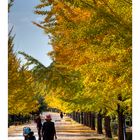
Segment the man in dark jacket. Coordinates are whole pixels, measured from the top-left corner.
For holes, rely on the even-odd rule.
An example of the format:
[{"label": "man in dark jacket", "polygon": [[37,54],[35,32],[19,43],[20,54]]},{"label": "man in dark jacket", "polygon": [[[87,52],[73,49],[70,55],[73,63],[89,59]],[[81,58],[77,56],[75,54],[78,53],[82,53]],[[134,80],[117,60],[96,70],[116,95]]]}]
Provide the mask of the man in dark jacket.
[{"label": "man in dark jacket", "polygon": [[54,140],[54,136],[55,136],[55,140],[56,138],[57,140],[56,133],[54,122],[51,122],[51,116],[49,115],[47,115],[45,119],[46,119],[46,122],[44,122],[42,130],[43,140]]},{"label": "man in dark jacket", "polygon": [[39,140],[41,140],[41,131],[42,125],[40,116],[39,115],[35,121],[37,125],[38,134]]}]

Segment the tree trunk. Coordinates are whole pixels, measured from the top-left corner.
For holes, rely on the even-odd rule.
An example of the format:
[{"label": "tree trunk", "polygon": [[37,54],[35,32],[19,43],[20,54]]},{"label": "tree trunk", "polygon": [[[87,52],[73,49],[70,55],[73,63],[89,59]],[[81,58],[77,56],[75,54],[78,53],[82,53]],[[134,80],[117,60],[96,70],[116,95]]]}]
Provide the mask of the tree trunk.
[{"label": "tree trunk", "polygon": [[91,119],[92,115],[91,117],[91,112],[89,112],[89,127],[91,127]]},{"label": "tree trunk", "polygon": [[124,128],[123,130],[124,124],[124,119],[123,110],[122,112],[119,108],[118,113],[118,128],[119,126],[118,131],[118,140],[124,140]]},{"label": "tree trunk", "polygon": [[88,113],[86,111],[86,126],[88,126]]},{"label": "tree trunk", "polygon": [[91,129],[94,130],[95,130],[95,114],[93,113],[91,113]]},{"label": "tree trunk", "polygon": [[109,116],[105,116],[104,121],[104,125],[106,136],[106,137],[111,138],[112,138],[112,136],[110,124],[111,120]]},{"label": "tree trunk", "polygon": [[87,114],[88,113],[84,112],[84,125],[88,126],[87,125]]},{"label": "tree trunk", "polygon": [[[118,140],[124,140],[124,128],[123,130],[124,126],[124,119],[125,121],[123,113],[123,109],[121,109],[121,107],[118,103],[118,128],[119,126],[118,131]],[[122,101],[122,98],[120,94],[118,97],[118,100]],[[126,135],[125,134],[125,136],[126,136]]]},{"label": "tree trunk", "polygon": [[90,126],[90,112],[88,112],[87,115],[87,126],[91,127]]},{"label": "tree trunk", "polygon": [[83,112],[81,112],[81,123],[84,124],[84,121],[83,118],[84,120],[83,116]]},{"label": "tree trunk", "polygon": [[78,112],[75,112],[76,116],[75,114],[76,118],[77,119],[75,119],[77,123],[78,121]]},{"label": "tree trunk", "polygon": [[73,112],[73,120],[75,120],[76,119],[75,112]]},{"label": "tree trunk", "polygon": [[80,112],[76,113],[78,114],[78,121],[80,124]]},{"label": "tree trunk", "polygon": [[86,114],[87,113],[83,112],[83,124],[86,125]]},{"label": "tree trunk", "polygon": [[102,129],[102,115],[99,113],[97,117],[97,133],[99,134],[103,134]]}]

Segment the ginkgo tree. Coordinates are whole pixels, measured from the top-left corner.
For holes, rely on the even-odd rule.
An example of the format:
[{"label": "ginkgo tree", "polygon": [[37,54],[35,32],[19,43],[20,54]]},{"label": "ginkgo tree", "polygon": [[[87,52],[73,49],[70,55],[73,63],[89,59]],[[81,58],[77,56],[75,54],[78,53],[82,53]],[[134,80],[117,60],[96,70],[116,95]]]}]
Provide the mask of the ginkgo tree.
[{"label": "ginkgo tree", "polygon": [[37,104],[36,99],[34,99],[32,98],[35,92],[33,91],[33,87],[31,83],[33,83],[33,80],[30,73],[26,70],[21,68],[20,64],[20,60],[17,59],[16,55],[13,51],[13,36],[12,38],[9,34],[8,57],[8,69],[9,67],[8,74],[8,109],[9,109],[8,113],[11,114],[27,114],[33,109],[37,109]]},{"label": "ginkgo tree", "polygon": [[26,66],[22,66],[21,64],[21,60],[17,58],[16,51],[15,53],[13,49],[14,45],[14,36],[11,35],[12,29],[11,29],[9,33],[8,40],[8,113],[12,115],[16,115],[20,114],[23,115],[27,115],[31,113],[32,112],[37,112],[40,106],[39,101],[40,96],[44,97],[45,91],[46,86],[43,85],[45,84],[39,83],[38,83],[32,73],[30,72]]},{"label": "ginkgo tree", "polygon": [[[17,57],[17,53],[14,50],[14,41],[15,35],[12,35],[13,28],[11,28],[8,35],[8,114],[13,115],[20,115],[25,116],[23,115],[28,115],[32,112],[35,112],[39,110],[41,106],[40,101],[41,98],[43,98],[45,91],[46,86],[43,84],[36,81],[35,78],[31,72],[28,68],[29,67],[21,65],[21,60]],[[10,8],[12,7],[14,0],[10,0],[8,4],[8,12],[10,12]]]}]

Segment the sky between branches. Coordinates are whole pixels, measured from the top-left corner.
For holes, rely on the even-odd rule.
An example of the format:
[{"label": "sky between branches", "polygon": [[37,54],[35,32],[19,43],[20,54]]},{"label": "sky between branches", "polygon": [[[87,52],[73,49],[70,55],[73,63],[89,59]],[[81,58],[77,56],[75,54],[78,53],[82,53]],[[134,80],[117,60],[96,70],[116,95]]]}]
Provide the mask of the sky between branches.
[{"label": "sky between branches", "polygon": [[[11,8],[9,16],[9,30],[12,26],[14,27],[13,32],[13,34],[16,34],[14,41],[15,45],[14,44],[14,49],[16,52],[21,51],[23,51],[28,54],[32,56],[37,59],[46,66],[47,66],[52,62],[50,58],[47,55],[47,51],[48,53],[51,49],[51,46],[49,45],[48,44],[49,41],[47,35],[44,34],[44,32],[34,25],[33,26],[32,21],[39,21],[42,19],[39,16],[34,14],[34,8],[39,2],[39,0],[15,0],[13,5]],[[24,63],[24,60],[22,56],[20,55],[16,55],[21,58]]]}]

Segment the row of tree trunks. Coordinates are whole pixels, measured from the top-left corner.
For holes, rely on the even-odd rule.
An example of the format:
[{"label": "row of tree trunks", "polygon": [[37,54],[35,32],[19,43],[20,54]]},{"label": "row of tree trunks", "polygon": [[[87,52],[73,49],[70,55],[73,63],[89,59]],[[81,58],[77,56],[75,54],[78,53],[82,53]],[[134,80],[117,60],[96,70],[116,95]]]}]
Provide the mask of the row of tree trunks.
[{"label": "row of tree trunks", "polygon": [[9,113],[8,118],[8,126],[9,126],[13,124],[23,124],[30,121],[32,118],[30,115],[26,116],[20,115],[22,114],[14,115],[10,115]]},{"label": "row of tree trunks", "polygon": [[[103,115],[99,112],[96,116],[95,118],[95,113],[91,112],[73,112],[73,115],[72,116],[74,120],[84,125],[88,126],[93,130],[95,130],[95,119],[97,116],[97,133],[99,134],[103,134],[102,127],[102,125]],[[124,111],[121,106],[122,105],[118,104],[117,113],[118,111],[118,140],[124,140],[126,139],[125,124],[125,120]],[[110,126],[111,120],[109,116],[104,116],[104,126],[106,137],[112,138],[111,128]],[[121,95],[118,95],[118,99],[121,103],[123,100]]]},{"label": "row of tree trunks", "polygon": [[[73,112],[72,117],[74,120],[84,125],[89,126],[92,130],[96,130],[96,126],[95,123],[96,117],[95,113],[91,112]],[[111,120],[109,116],[105,116],[104,119],[104,125],[106,136],[107,137],[112,138],[112,136],[110,124]],[[100,113],[98,113],[97,116],[97,133],[99,134],[103,134],[103,130],[102,132],[103,129],[102,124],[103,119],[103,115]]]},{"label": "row of tree trunks", "polygon": [[[92,130],[95,130],[95,122],[96,116],[95,118],[95,113],[91,112],[73,112],[72,117],[74,120],[84,125],[91,127]],[[100,134],[104,133],[102,131],[102,115],[100,114],[98,114],[97,121],[97,132]]]}]

